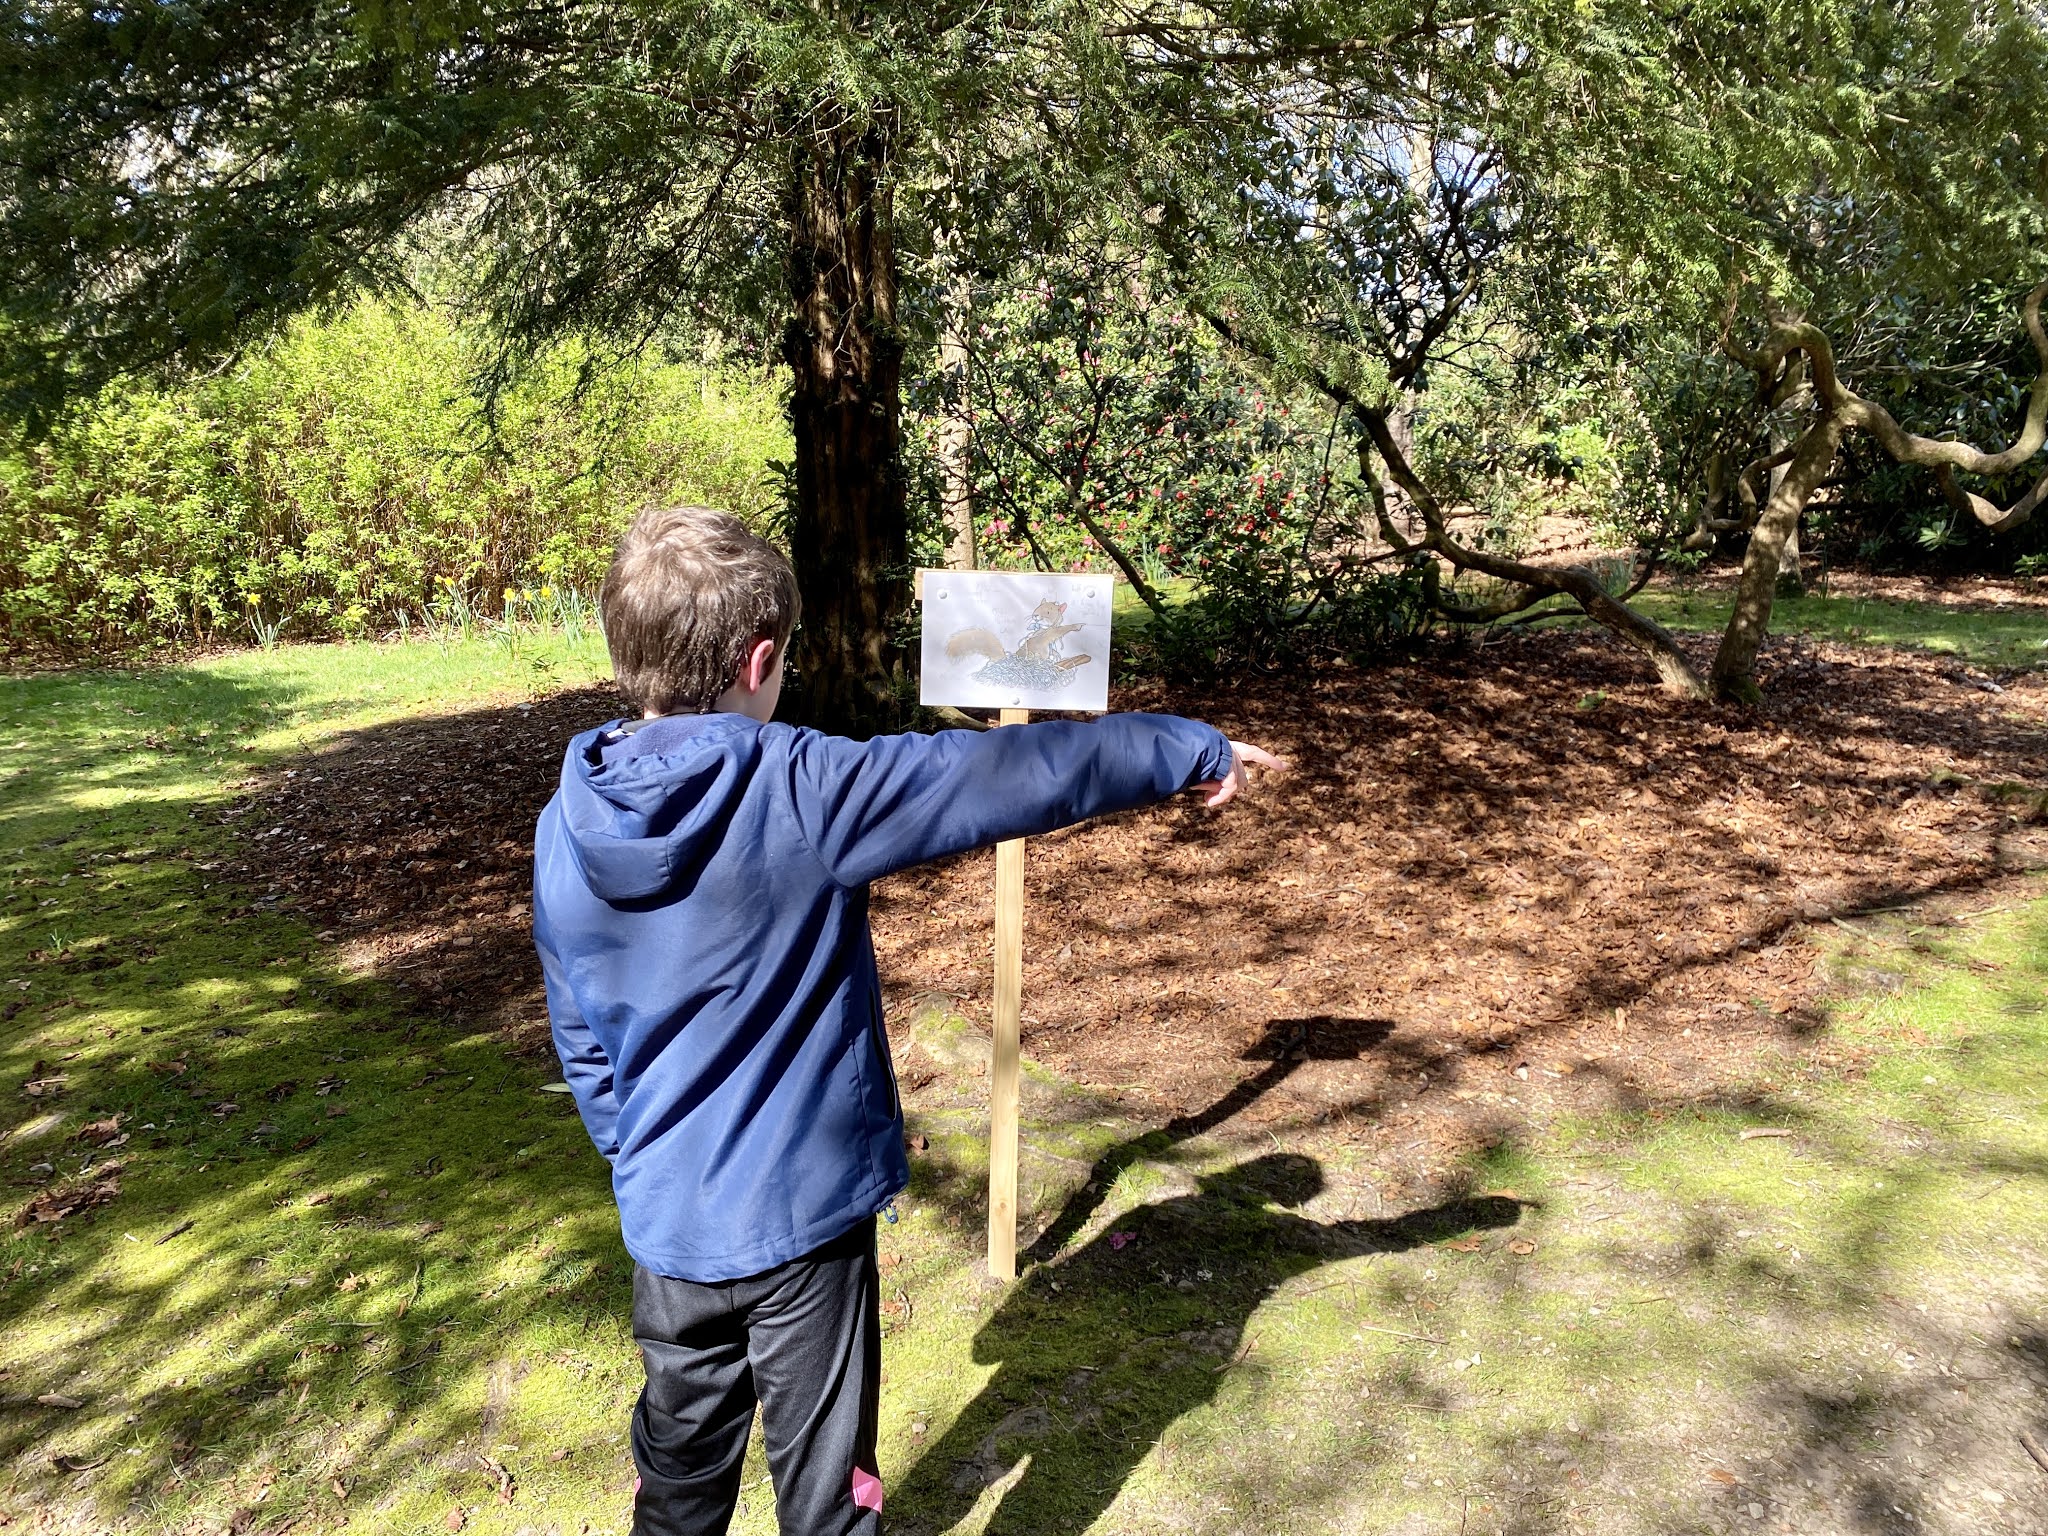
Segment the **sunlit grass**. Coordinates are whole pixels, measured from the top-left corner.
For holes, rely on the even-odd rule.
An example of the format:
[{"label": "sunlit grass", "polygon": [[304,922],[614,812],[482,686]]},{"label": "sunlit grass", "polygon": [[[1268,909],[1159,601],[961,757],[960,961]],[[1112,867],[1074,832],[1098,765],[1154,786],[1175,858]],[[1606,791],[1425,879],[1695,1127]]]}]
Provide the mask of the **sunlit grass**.
[{"label": "sunlit grass", "polygon": [[[1771,632],[1841,641],[1909,647],[1953,655],[1974,665],[1997,668],[2029,668],[2048,665],[2048,609],[2016,607],[1986,610],[1870,597],[1811,594],[1777,599],[1772,610]],[[1634,600],[1637,607],[1660,622],[1680,630],[1718,630],[1726,625],[1732,606],[1731,594],[1670,588],[1647,591]]]},{"label": "sunlit grass", "polygon": [[[1986,1312],[2038,1314],[2048,1196],[2048,901],[2037,888],[1955,926],[1895,913],[1821,935],[1847,998],[1822,1034],[1709,1101],[1615,1109],[1507,1139],[1469,1165],[1472,1191],[1516,1200],[1417,1231],[1385,1225],[1373,1159],[1335,1130],[1170,1144],[1042,1073],[1024,1166],[1028,1224],[1084,1198],[1091,1211],[1055,1257],[1007,1292],[979,1277],[982,1138],[972,1110],[935,1116],[900,1223],[884,1229],[890,1320],[881,1450],[894,1512],[971,1531],[1213,1532],[1554,1529],[1560,1510],[1588,1529],[1652,1533],[1716,1528],[1750,1500],[1797,1513],[1803,1465],[1826,1460],[1941,1530],[1935,1497],[1884,1470],[1885,1415],[1960,1413],[1919,1362],[1969,1350]],[[631,1471],[622,1436],[637,1381],[625,1263],[603,1173],[551,1072],[343,967],[300,921],[216,880],[225,834],[210,813],[254,767],[348,729],[520,699],[602,675],[598,649],[413,644],[278,648],[152,671],[52,675],[0,683],[0,1066],[7,1091],[0,1159],[18,1211],[43,1187],[86,1187],[115,1160],[121,1189],[102,1209],[0,1235],[0,1445],[12,1484],[0,1511],[70,1510],[94,1525],[157,1533],[202,1520],[249,1529],[434,1531],[458,1507],[472,1532],[624,1530]],[[737,1529],[774,1529],[757,1446]],[[79,1128],[119,1116],[123,1146],[96,1148]],[[482,1456],[514,1474],[509,1504]]]}]

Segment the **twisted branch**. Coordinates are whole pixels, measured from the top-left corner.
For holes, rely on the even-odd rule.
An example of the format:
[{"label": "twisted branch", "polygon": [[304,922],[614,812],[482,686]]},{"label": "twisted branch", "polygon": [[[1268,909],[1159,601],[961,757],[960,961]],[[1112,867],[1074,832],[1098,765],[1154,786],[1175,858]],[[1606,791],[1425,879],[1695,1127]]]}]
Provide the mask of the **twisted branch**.
[{"label": "twisted branch", "polygon": [[1729,339],[1723,344],[1731,357],[1756,372],[1767,388],[1796,353],[1808,359],[1812,389],[1825,410],[1845,427],[1859,427],[1871,433],[1890,456],[1898,463],[1934,469],[1943,493],[1959,511],[1967,512],[1993,533],[2005,533],[2021,524],[2048,499],[2048,474],[2008,509],[1956,484],[1956,471],[1992,476],[2010,473],[2030,461],[2048,442],[2048,328],[2043,325],[2042,308],[2048,297],[2048,281],[2034,287],[2021,302],[2021,317],[2040,364],[2017,438],[2003,451],[1987,452],[1965,442],[1925,437],[1905,430],[1884,408],[1858,395],[1839,378],[1830,339],[1817,327],[1805,321],[1776,321],[1762,345],[1752,352]]}]

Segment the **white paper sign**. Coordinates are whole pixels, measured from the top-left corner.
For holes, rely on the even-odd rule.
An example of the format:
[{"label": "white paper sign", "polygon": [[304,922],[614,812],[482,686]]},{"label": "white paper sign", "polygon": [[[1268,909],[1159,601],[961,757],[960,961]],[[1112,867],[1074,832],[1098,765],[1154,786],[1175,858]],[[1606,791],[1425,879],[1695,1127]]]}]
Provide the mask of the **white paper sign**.
[{"label": "white paper sign", "polygon": [[977,571],[929,570],[922,573],[922,703],[929,705],[1101,712],[1107,709],[1113,578],[1109,576]]}]

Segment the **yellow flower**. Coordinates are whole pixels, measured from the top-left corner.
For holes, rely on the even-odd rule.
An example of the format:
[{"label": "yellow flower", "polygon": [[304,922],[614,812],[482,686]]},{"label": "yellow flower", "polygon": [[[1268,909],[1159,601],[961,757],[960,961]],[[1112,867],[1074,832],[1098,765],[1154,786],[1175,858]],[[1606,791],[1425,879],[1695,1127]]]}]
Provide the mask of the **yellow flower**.
[{"label": "yellow flower", "polygon": [[516,600],[517,594],[514,588],[506,587],[503,592],[503,598],[505,602],[510,603]]},{"label": "yellow flower", "polygon": [[544,583],[539,589],[539,596],[544,601],[549,600],[554,596],[552,586]]}]

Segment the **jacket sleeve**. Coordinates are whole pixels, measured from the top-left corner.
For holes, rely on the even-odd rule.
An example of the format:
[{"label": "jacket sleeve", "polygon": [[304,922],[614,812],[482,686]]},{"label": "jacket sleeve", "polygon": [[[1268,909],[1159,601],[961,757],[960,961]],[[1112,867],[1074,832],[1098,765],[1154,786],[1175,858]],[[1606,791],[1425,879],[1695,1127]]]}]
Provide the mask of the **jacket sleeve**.
[{"label": "jacket sleeve", "polygon": [[590,1138],[608,1163],[615,1161],[619,1149],[617,1129],[618,1106],[614,1091],[614,1068],[593,1032],[585,1022],[561,976],[560,962],[544,943],[537,943],[541,958],[552,1035],[566,1082]]},{"label": "jacket sleeve", "polygon": [[1124,713],[1086,722],[1046,722],[979,732],[963,730],[881,737],[863,743],[802,731],[792,749],[792,802],[805,836],[832,878],[845,886],[861,885],[911,865],[1011,838],[1039,834],[1098,816],[1156,802],[1193,785],[1226,777],[1233,759],[1228,739],[1210,726],[1172,716]]}]

